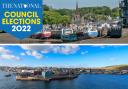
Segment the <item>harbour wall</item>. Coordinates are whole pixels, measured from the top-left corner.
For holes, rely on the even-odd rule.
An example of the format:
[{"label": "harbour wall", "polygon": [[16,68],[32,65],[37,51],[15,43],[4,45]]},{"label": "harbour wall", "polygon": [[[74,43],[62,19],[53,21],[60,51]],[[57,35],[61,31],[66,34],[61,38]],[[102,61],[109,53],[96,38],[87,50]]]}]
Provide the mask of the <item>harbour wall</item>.
[{"label": "harbour wall", "polygon": [[123,28],[122,31],[122,37],[128,37],[128,28]]}]

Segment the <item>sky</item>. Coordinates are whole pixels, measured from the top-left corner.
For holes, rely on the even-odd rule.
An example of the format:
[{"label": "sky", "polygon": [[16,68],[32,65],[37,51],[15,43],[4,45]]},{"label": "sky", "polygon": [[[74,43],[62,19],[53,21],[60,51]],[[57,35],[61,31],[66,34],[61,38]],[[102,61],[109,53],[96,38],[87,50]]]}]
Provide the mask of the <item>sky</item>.
[{"label": "sky", "polygon": [[[102,6],[108,6],[112,8],[120,6],[119,5],[119,1],[122,1],[120,0],[77,0],[79,4],[79,7],[87,7]],[[45,4],[52,7],[57,9],[62,8],[74,9],[76,6],[76,0],[44,0],[44,4]]]},{"label": "sky", "polygon": [[5,45],[7,46],[0,46],[0,66],[20,66],[39,67],[71,67],[75,68],[82,67],[102,67],[114,65],[128,64],[128,46],[114,46],[96,45],[94,46],[90,45],[82,46],[81,44],[80,46],[76,45],[52,45],[54,46],[48,45],[21,45],[11,46]]}]

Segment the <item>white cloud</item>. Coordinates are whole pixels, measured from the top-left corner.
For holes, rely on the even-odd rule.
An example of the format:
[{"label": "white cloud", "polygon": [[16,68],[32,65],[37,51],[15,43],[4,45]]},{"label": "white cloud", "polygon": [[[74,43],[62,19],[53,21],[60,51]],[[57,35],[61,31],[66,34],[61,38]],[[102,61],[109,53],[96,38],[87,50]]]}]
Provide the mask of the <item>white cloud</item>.
[{"label": "white cloud", "polygon": [[76,53],[79,49],[79,47],[77,46],[64,46],[60,48],[59,52],[63,54],[72,54]]},{"label": "white cloud", "polygon": [[[43,46],[35,45],[37,46],[33,45],[29,46],[31,45],[22,45],[21,48],[27,51],[39,51],[44,54],[46,54],[50,52],[57,53],[66,54],[66,55],[70,54],[74,54],[75,53],[79,50],[79,46],[74,45],[72,46],[54,46],[56,45],[52,46],[46,46],[48,45]],[[29,54],[31,53],[26,53]]]},{"label": "white cloud", "polygon": [[29,57],[30,56],[32,55],[31,51],[26,51],[26,53]]},{"label": "white cloud", "polygon": [[21,48],[25,50],[36,50],[41,51],[42,50],[49,49],[49,46],[45,46],[33,45],[21,45]]},{"label": "white cloud", "polygon": [[3,60],[21,60],[20,57],[9,54],[2,54],[1,56],[0,54],[0,59]]},{"label": "white cloud", "polygon": [[32,56],[38,59],[42,59],[43,57],[43,55],[36,51],[33,51],[29,50],[31,51],[26,51],[24,54],[28,56]]},{"label": "white cloud", "polygon": [[12,52],[10,50],[3,48],[5,47],[0,47],[0,54],[10,54]]},{"label": "white cloud", "polygon": [[21,58],[12,54],[12,51],[9,50],[4,48],[5,47],[0,47],[0,59],[3,60],[21,60]]},{"label": "white cloud", "polygon": [[21,56],[25,56],[27,54],[23,53],[20,53]]},{"label": "white cloud", "polygon": [[44,54],[46,54],[50,52],[48,50],[44,50],[40,52]]},{"label": "white cloud", "polygon": [[32,51],[31,54],[33,56],[38,59],[42,59],[43,58],[42,54],[41,54],[36,51]]},{"label": "white cloud", "polygon": [[88,51],[85,51],[81,52],[81,55],[84,55],[88,53]]}]

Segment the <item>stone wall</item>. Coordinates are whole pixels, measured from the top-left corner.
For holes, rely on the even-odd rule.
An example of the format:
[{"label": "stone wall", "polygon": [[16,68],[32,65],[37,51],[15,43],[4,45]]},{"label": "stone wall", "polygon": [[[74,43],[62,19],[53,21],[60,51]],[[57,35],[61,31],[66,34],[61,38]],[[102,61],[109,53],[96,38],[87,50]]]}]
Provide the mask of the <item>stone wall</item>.
[{"label": "stone wall", "polygon": [[122,33],[122,37],[128,37],[128,28],[123,28]]}]

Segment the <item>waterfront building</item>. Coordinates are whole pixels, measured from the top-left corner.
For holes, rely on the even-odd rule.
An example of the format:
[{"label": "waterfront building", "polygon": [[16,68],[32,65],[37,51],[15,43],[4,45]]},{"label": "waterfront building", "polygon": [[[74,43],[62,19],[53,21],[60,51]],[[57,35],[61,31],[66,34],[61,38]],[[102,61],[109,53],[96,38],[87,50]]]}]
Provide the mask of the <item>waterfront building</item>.
[{"label": "waterfront building", "polygon": [[119,7],[120,5],[120,16],[122,19],[122,23],[123,27],[128,27],[128,0],[123,0],[121,1]]},{"label": "waterfront building", "polygon": [[42,73],[42,71],[36,70],[22,70],[20,74],[23,75],[28,75],[35,76],[43,74]]},{"label": "waterfront building", "polygon": [[26,72],[30,73],[34,73],[34,70],[23,70],[20,72],[25,73]]},{"label": "waterfront building", "polygon": [[23,72],[17,75],[20,76],[22,78],[27,78],[31,76],[33,76],[33,74],[29,72]]},{"label": "waterfront building", "polygon": [[43,77],[46,78],[50,78],[54,76],[54,73],[51,71],[43,71],[42,74]]}]

